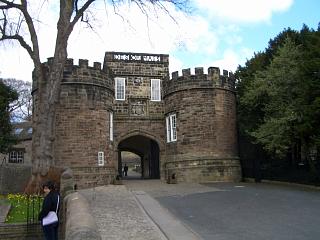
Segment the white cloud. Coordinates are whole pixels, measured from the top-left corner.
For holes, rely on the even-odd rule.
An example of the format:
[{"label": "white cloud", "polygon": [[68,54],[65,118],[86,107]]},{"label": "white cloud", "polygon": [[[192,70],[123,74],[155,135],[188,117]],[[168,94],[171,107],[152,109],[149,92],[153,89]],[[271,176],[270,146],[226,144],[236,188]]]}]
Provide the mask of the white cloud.
[{"label": "white cloud", "polygon": [[208,54],[212,54],[216,53],[219,42],[218,35],[215,31],[211,29],[209,24],[204,18],[200,17],[190,17],[183,20],[178,30],[181,35],[181,42],[184,46],[185,50],[194,53],[204,52]]},{"label": "white cloud", "polygon": [[[165,5],[169,10],[172,17],[176,20],[176,24],[168,14],[162,11],[150,12],[148,20],[136,5],[120,5],[118,8],[119,15],[114,14],[112,6],[107,5],[107,9],[99,0],[92,10],[92,15],[96,20],[91,22],[95,31],[85,27],[85,23],[77,24],[69,39],[68,52],[68,57],[75,59],[75,65],[78,58],[88,59],[91,66],[94,61],[102,62],[106,51],[121,51],[159,53],[170,54],[170,72],[180,70],[184,67],[189,66],[192,59],[184,58],[179,59],[171,53],[180,51],[179,57],[183,52],[202,60],[195,65],[200,66],[218,66],[230,70],[234,70],[242,62],[242,57],[248,55],[229,50],[225,51],[221,59],[214,62],[210,61],[208,65],[204,59],[212,59],[212,55],[217,58],[218,47],[219,49],[224,42],[231,50],[242,44],[241,29],[234,24],[224,25],[214,28],[211,26],[211,22],[207,18],[200,16],[185,15],[169,5]],[[46,62],[46,58],[53,56],[56,34],[57,8],[56,4],[52,7],[48,2],[44,2],[49,4],[41,7],[35,8],[35,12],[41,21],[38,25],[39,30],[38,33],[40,44],[41,60]],[[13,47],[0,52],[0,77],[13,77],[31,81],[31,74],[33,67],[31,60],[27,55],[24,49]],[[190,68],[194,68],[193,63]]]},{"label": "white cloud", "polygon": [[203,10],[213,17],[217,17],[228,20],[234,22],[266,22],[270,21],[273,13],[277,12],[281,12],[285,11],[289,9],[293,3],[293,0],[194,0],[196,4],[199,8]]},{"label": "white cloud", "polygon": [[[110,14],[107,20],[103,11],[96,13],[98,19],[104,19],[104,23],[100,20],[101,27],[98,31],[99,37],[92,32],[84,29],[78,26],[71,37],[70,41],[69,50],[70,55],[77,56],[80,48],[82,57],[89,56],[87,57],[100,55],[106,51],[123,51],[161,53],[169,53],[180,47],[187,51],[196,53],[203,52],[213,53],[216,51],[218,42],[217,34],[211,31],[208,23],[202,17],[196,16],[187,16],[177,11],[168,5],[171,15],[176,21],[175,23],[171,17],[164,12],[157,12],[157,16],[151,15],[148,19],[135,4],[130,6],[122,6],[118,8],[120,15],[125,18],[122,18],[117,15]],[[93,49],[92,45],[93,41],[95,43]]]},{"label": "white cloud", "polygon": [[222,58],[208,63],[209,64],[204,64],[207,68],[212,66],[215,67],[219,67],[221,72],[223,71],[221,70],[226,70],[234,72],[237,68],[239,64],[242,65],[244,64],[246,60],[252,57],[254,53],[254,50],[246,48],[243,48],[239,50],[241,51],[235,51],[231,49],[226,49],[223,54]]},{"label": "white cloud", "polygon": [[[162,53],[171,53],[178,49],[197,54],[205,53],[210,54],[215,54],[219,43],[217,33],[211,29],[207,20],[199,16],[189,16],[177,11],[172,5],[166,5],[171,15],[176,20],[176,24],[166,12],[150,10],[149,18],[147,18],[135,4],[131,5],[119,5],[118,10],[118,15],[114,14],[113,7],[109,5],[105,6],[102,2],[97,2],[91,10],[92,16],[98,20],[93,21],[94,31],[88,28],[85,28],[85,24],[77,24],[69,39],[68,50],[68,57],[77,59],[82,58],[87,59],[91,62],[96,61],[102,62],[105,51],[124,51],[139,52]],[[39,5],[39,2],[32,0],[38,3],[34,3],[32,12],[40,19],[37,25],[41,57],[41,61],[46,61],[47,58],[53,56],[56,35],[57,5],[50,5],[48,1],[43,5]],[[4,56],[10,56],[10,61],[4,60],[6,58],[0,58],[1,73],[0,77],[11,77],[20,78],[31,81],[32,63],[23,49],[10,48],[0,53]],[[17,58],[21,59],[20,61],[19,74],[13,67],[18,63]],[[171,54],[171,58],[174,62],[171,66],[183,65],[177,60],[173,59]],[[11,66],[8,65],[9,61]]]}]

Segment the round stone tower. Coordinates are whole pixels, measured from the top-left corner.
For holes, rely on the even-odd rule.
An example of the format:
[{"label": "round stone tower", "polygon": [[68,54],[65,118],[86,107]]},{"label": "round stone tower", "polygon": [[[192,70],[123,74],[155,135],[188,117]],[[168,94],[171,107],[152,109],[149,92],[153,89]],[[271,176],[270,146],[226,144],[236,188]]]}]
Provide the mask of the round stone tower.
[{"label": "round stone tower", "polygon": [[183,69],[180,77],[177,72],[172,73],[172,79],[164,81],[164,100],[166,123],[167,138],[165,167],[169,176],[175,174],[179,180],[189,182],[222,181],[239,181],[241,177],[241,170],[237,147],[236,114],[236,104],[234,84],[235,80],[232,74],[224,71],[221,77],[219,68],[208,68],[208,74],[203,74],[203,68],[196,68],[194,76],[190,74],[190,69]]},{"label": "round stone tower", "polygon": [[[80,188],[106,184],[110,182],[114,177],[115,173],[113,160],[114,154],[112,141],[110,141],[110,124],[112,124],[113,109],[114,89],[114,84],[107,71],[101,68],[101,63],[95,62],[93,67],[88,66],[88,60],[79,59],[79,65],[73,65],[73,59],[68,59],[65,65],[59,101],[56,107],[54,153],[54,158],[56,166],[68,166],[73,170],[75,181]],[[49,59],[45,66],[50,67],[51,58]],[[33,93],[35,100],[37,96],[36,88]]]}]

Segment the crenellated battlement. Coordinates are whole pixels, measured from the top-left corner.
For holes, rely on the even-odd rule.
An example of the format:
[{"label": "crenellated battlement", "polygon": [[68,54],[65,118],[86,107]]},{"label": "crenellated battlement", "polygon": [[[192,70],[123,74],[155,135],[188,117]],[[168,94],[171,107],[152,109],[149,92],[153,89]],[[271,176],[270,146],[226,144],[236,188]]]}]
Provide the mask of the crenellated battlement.
[{"label": "crenellated battlement", "polygon": [[[102,68],[102,63],[98,62],[93,62],[93,66],[89,66],[89,61],[86,59],[78,59],[78,65],[74,65],[74,59],[68,58],[65,63],[64,70],[64,75],[62,81],[63,84],[69,83],[90,84],[94,84],[113,89],[113,81],[111,81],[111,70]],[[51,58],[47,58],[47,62],[44,62],[43,65],[44,67],[49,68],[53,63],[53,57],[49,57]],[[33,78],[33,91],[37,90],[37,82],[35,78]]]},{"label": "crenellated battlement", "polygon": [[[74,63],[74,59],[70,58],[68,58],[65,63],[65,68],[76,67],[86,69],[103,70],[102,67],[102,63],[98,62],[93,62],[93,66],[89,66],[89,61],[86,59],[79,59],[78,61],[78,65],[75,65]],[[52,58],[47,58],[47,62],[43,64],[45,64],[49,66],[53,63],[53,58],[51,57]]]},{"label": "crenellated battlement", "polygon": [[[62,84],[81,84],[98,86],[102,87],[107,88],[112,92],[114,87],[113,81],[111,76],[111,70],[102,68],[102,63],[98,62],[93,62],[93,66],[89,66],[89,61],[86,59],[78,59],[78,65],[74,64],[74,59],[68,58],[65,63],[64,69],[64,73],[62,81]],[[50,68],[50,66],[53,62],[53,58],[48,58],[48,61],[44,65]]]},{"label": "crenellated battlement", "polygon": [[185,90],[195,88],[220,88],[233,91],[235,90],[235,79],[233,73],[226,70],[223,70],[221,75],[219,67],[209,67],[206,75],[203,67],[198,67],[194,69],[194,74],[191,74],[191,68],[181,70],[183,71],[181,76],[178,71],[171,73],[171,79],[164,82],[165,95],[177,91]]},{"label": "crenellated battlement", "polygon": [[186,77],[199,76],[205,75],[209,77],[208,78],[212,79],[220,77],[226,77],[233,78],[234,76],[232,72],[231,71],[223,70],[221,75],[220,73],[220,69],[217,67],[209,67],[208,70],[208,74],[204,74],[204,68],[202,67],[197,67],[194,69],[195,74],[191,74],[191,70],[190,68],[184,69],[182,69],[182,76],[181,75],[180,76],[178,71],[172,72],[171,77],[171,79],[177,79],[181,77]]}]

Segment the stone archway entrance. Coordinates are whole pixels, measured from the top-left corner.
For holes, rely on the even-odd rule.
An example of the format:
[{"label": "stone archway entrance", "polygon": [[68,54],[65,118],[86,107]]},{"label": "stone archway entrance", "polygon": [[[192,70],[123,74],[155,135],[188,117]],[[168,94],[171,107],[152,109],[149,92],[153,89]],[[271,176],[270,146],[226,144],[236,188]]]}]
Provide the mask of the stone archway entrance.
[{"label": "stone archway entrance", "polygon": [[118,145],[118,174],[122,176],[123,175],[122,171],[124,164],[123,155],[120,153],[125,152],[130,152],[136,154],[140,160],[141,178],[146,179],[159,179],[160,177],[159,151],[158,143],[150,138],[140,135],[136,135],[127,138],[121,141]]}]

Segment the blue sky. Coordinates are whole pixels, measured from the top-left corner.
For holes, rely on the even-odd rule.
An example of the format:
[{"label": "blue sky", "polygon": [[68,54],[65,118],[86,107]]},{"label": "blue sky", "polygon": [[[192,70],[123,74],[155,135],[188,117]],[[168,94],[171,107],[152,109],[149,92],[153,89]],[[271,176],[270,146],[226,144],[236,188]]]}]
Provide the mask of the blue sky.
[{"label": "blue sky", "polygon": [[[119,15],[114,15],[112,6],[107,5],[107,11],[100,0],[90,9],[97,20],[93,24],[95,29],[94,33],[82,24],[78,25],[70,37],[68,51],[69,57],[74,58],[76,63],[79,58],[88,59],[91,64],[94,60],[102,63],[105,51],[121,51],[163,53],[170,55],[170,71],[175,71],[187,68],[216,66],[228,70],[235,71],[238,64],[243,65],[247,59],[251,58],[254,52],[262,51],[267,47],[268,41],[284,29],[289,27],[299,31],[304,23],[310,27],[316,29],[320,20],[320,0],[192,0],[193,10],[190,15],[183,14],[171,6],[166,5],[176,22],[163,12],[155,12],[151,10],[148,20],[134,4],[118,6]],[[14,78],[31,81],[32,63],[24,49],[19,48],[18,44],[0,44],[0,78]],[[57,5],[50,5],[53,1],[45,1],[45,5],[40,9],[38,0],[29,0],[31,10],[38,15],[40,20],[36,26],[39,31],[40,50],[42,61],[53,55],[57,14]]]},{"label": "blue sky", "polygon": [[278,35],[280,32],[289,27],[296,30],[300,30],[304,23],[310,27],[317,29],[318,25],[320,21],[320,1],[316,0],[295,0],[287,11],[273,14],[271,20],[270,18],[270,23],[266,22],[262,22],[262,23],[243,26],[243,41],[251,48],[257,51],[264,50],[267,46],[270,39]]},{"label": "blue sky", "polygon": [[[237,54],[239,60],[237,65],[231,64],[220,64],[228,70],[235,70],[235,66],[239,65],[244,65],[245,61],[251,57],[254,52],[263,51],[268,45],[269,40],[277,36],[280,32],[289,27],[296,30],[300,30],[304,24],[305,24],[312,28],[317,29],[320,18],[320,1],[314,0],[271,1],[261,1],[257,0],[254,2],[266,2],[262,5],[276,6],[278,2],[288,2],[286,7],[278,11],[274,10],[270,13],[269,17],[265,18],[257,16],[250,19],[242,19],[242,17],[238,17],[234,19],[230,19],[230,16],[221,16],[218,18],[214,15],[210,25],[213,30],[222,26],[229,27],[231,30],[220,36],[220,41],[216,53],[211,55],[203,53],[198,55],[190,54],[186,51],[179,51],[175,52],[175,56],[193,60],[186,62],[185,60],[184,64],[192,66],[202,62],[206,65],[207,62],[211,63],[211,62],[219,64],[223,61],[224,52],[229,50]],[[246,6],[242,6],[248,10],[244,14],[249,14],[255,11],[260,11],[253,7],[250,8],[250,3],[254,1],[238,1]],[[230,36],[235,35],[239,38],[238,42],[235,41],[230,43],[227,39],[228,35]],[[208,16],[208,8],[204,11],[200,11],[202,16]],[[226,6],[231,2],[236,2],[231,0],[232,1],[227,1]],[[246,51],[242,53],[242,49],[246,49]],[[206,62],[202,61],[205,56]],[[241,10],[237,13],[241,15]],[[216,1],[212,0],[213,5]]]}]

